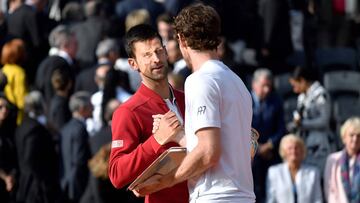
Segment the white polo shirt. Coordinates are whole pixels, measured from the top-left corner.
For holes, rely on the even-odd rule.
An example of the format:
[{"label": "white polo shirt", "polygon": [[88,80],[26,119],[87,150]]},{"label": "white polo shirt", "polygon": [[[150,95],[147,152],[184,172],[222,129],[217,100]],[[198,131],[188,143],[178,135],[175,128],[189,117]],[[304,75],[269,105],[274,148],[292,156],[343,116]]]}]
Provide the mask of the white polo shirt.
[{"label": "white polo shirt", "polygon": [[220,128],[221,144],[222,150],[220,160],[218,165],[209,169],[193,184],[189,181],[190,202],[229,202],[246,203],[255,202],[255,196],[253,190],[253,180],[251,168],[250,143],[251,137],[252,106],[251,95],[240,78],[221,62],[216,60],[209,60],[197,71],[188,77],[185,83],[185,102],[186,106],[185,119],[185,128],[187,144],[187,148],[190,152],[196,147],[198,140],[195,134],[199,129],[210,127],[215,127]]}]

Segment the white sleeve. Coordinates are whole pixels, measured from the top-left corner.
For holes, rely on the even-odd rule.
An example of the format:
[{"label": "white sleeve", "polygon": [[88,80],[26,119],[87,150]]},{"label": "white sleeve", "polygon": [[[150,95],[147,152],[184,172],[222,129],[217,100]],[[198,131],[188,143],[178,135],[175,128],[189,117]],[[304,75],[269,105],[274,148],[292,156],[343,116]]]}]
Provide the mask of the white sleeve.
[{"label": "white sleeve", "polygon": [[194,132],[207,127],[221,127],[220,109],[221,97],[221,93],[218,85],[216,81],[212,78],[206,75],[202,75],[199,77],[194,77],[191,81],[187,81],[185,89],[187,110],[186,113],[189,113],[192,121],[194,128]]}]

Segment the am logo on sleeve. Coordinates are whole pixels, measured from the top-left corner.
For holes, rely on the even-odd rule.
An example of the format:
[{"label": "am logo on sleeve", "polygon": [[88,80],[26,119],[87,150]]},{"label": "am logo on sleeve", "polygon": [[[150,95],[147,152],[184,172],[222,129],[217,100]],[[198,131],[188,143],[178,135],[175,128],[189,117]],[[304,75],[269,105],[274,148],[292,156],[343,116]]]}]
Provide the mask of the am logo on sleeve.
[{"label": "am logo on sleeve", "polygon": [[199,106],[197,111],[197,115],[201,115],[205,114],[206,110],[206,106]]}]

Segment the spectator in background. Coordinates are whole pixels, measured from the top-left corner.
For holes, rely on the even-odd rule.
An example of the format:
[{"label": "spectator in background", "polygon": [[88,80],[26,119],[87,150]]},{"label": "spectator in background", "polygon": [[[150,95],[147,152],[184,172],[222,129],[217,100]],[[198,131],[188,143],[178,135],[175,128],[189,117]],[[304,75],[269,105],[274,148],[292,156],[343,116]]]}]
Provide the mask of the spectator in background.
[{"label": "spectator in background", "polygon": [[83,8],[82,7],[79,2],[71,1],[67,3],[66,4],[61,13],[61,24],[69,25],[71,26],[76,24],[77,23],[81,22],[84,18]]},{"label": "spectator in background", "polygon": [[347,203],[345,202],[351,203],[360,202],[360,117],[351,117],[342,125],[340,134],[345,147],[340,151],[330,154],[327,159],[324,176],[324,188],[326,200],[330,203],[339,203],[337,202]]},{"label": "spectator in background", "polygon": [[101,203],[99,202],[110,203],[116,200],[121,200],[122,203],[130,203],[143,202],[143,199],[136,199],[132,192],[127,190],[126,188],[118,189],[114,188],[111,183],[108,176],[108,161],[110,152],[111,134],[111,124],[112,114],[120,104],[119,100],[113,99],[108,102],[105,111],[105,119],[107,122],[105,126],[96,134],[90,138],[90,145],[92,153],[92,157],[89,161],[89,168],[91,173],[88,187],[84,195],[81,200],[82,203],[86,203],[90,202],[95,203]]},{"label": "spectator in background", "polygon": [[185,81],[183,76],[179,74],[174,73],[170,72],[172,73],[168,73],[168,80],[170,85],[175,89],[179,90],[184,91],[184,87]]},{"label": "spectator in background", "polygon": [[46,202],[60,202],[60,194],[58,158],[55,149],[55,145],[50,132],[45,127],[46,122],[44,114],[45,110],[44,101],[40,92],[34,91],[28,94],[25,98],[25,115],[22,124],[17,128],[15,137],[19,168],[19,178],[17,196],[17,202],[31,203]]},{"label": "spectator in background", "polygon": [[267,184],[266,188],[267,192],[266,203],[273,203],[322,203],[322,195],[320,181],[320,175],[319,170],[315,167],[304,164],[303,161],[306,155],[306,149],[303,141],[300,137],[290,134],[283,137],[280,143],[279,152],[283,159],[283,163],[270,167],[267,176]]},{"label": "spectator in background", "polygon": [[288,0],[259,0],[259,14],[262,20],[262,30],[263,32],[261,54],[260,52],[262,66],[263,65],[270,68],[273,72],[275,74],[281,73],[286,71],[286,59],[293,51],[290,31],[289,14],[289,4]]},{"label": "spectator in background", "polygon": [[167,50],[169,64],[173,67],[173,71],[171,71],[175,74],[180,74],[184,79],[185,80],[192,72],[190,68],[188,68],[186,63],[185,60],[184,60],[180,50],[179,45],[176,39],[171,39],[167,42],[166,46],[166,50]]},{"label": "spectator in background", "polygon": [[24,42],[20,39],[13,39],[5,44],[2,50],[1,59],[1,63],[4,64],[2,70],[7,79],[7,83],[5,87],[4,92],[9,101],[15,105],[18,109],[18,116],[17,123],[20,124],[23,116],[24,102],[24,98],[27,92],[26,75],[25,71],[21,66],[24,61],[26,52]]},{"label": "spectator in background", "polygon": [[92,94],[93,94],[99,90],[98,86],[94,78],[95,73],[98,67],[104,65],[108,65],[112,68],[115,64],[115,63],[119,56],[119,47],[118,42],[114,39],[104,39],[98,43],[96,50],[97,62],[95,65],[86,69],[81,71],[79,75],[76,78],[75,88],[75,92],[80,91],[86,91]]},{"label": "spectator in background", "polygon": [[[132,97],[132,92],[130,86],[128,74],[126,72],[118,70],[110,69],[106,74],[104,86],[103,91],[101,106],[101,109],[105,109],[107,104],[110,100],[114,98],[118,99],[121,103],[123,103]],[[104,122],[104,111],[101,111],[101,117]]]},{"label": "spectator in background", "polygon": [[165,13],[157,17],[156,22],[158,31],[162,39],[162,43],[166,46],[167,42],[171,39],[172,39],[174,34],[173,27],[173,20],[170,15]]},{"label": "spectator in background", "polygon": [[280,140],[285,133],[286,128],[285,127],[283,106],[280,98],[273,89],[273,77],[271,71],[267,69],[259,69],[254,72],[252,84],[252,90],[251,92],[253,100],[253,110],[252,127],[256,129],[259,132],[260,136],[258,141],[259,143],[257,154],[254,158],[253,165],[253,172],[255,191],[258,203],[264,202],[265,198],[265,189],[266,175],[267,171],[270,166],[280,162],[280,158],[278,154],[278,148]]},{"label": "spectator in background", "polygon": [[72,119],[62,128],[60,141],[61,163],[61,187],[64,194],[70,201],[75,203],[79,202],[87,186],[89,173],[87,164],[90,157],[90,149],[88,141],[88,134],[86,130],[85,120],[92,116],[92,106],[90,102],[90,95],[86,92],[79,91],[71,96],[69,106],[72,113]]},{"label": "spectator in background", "polygon": [[142,24],[151,24],[151,18],[149,13],[148,10],[144,9],[140,9],[132,11],[128,14],[127,15],[125,21],[125,30],[127,31],[131,28],[137,25]]},{"label": "spectator in background", "polygon": [[95,74],[95,81],[98,87],[99,91],[91,95],[91,102],[94,108],[92,118],[87,119],[86,123],[87,125],[87,129],[90,135],[93,135],[100,130],[103,125],[102,113],[103,109],[102,110],[103,91],[104,89],[106,76],[112,67],[108,65],[105,64],[98,67],[97,68]]},{"label": "spectator in background", "polygon": [[317,166],[320,171],[323,172],[327,156],[332,151],[330,141],[333,135],[330,129],[330,116],[331,110],[330,101],[330,97],[328,93],[324,88],[316,79],[314,72],[308,68],[298,67],[294,70],[290,80],[294,93],[299,94],[297,101],[297,109],[294,113],[293,122],[288,125],[290,131],[297,131],[297,134],[303,138],[307,151],[307,156],[305,163],[311,164]]},{"label": "spectator in background", "polygon": [[[155,1],[134,0],[121,0],[123,1],[118,1],[115,6],[115,11],[117,16],[122,20],[124,20],[127,15],[128,15],[135,10],[145,10],[148,12],[149,18],[149,23],[153,25],[155,25],[157,16],[164,12],[164,8],[161,2]],[[125,26],[129,29],[130,27]],[[136,24],[132,25],[135,26],[135,25]],[[128,30],[127,28],[126,31]]]},{"label": "spectator in background", "polygon": [[73,32],[71,32],[69,28],[63,25],[60,25],[53,29],[50,35],[49,39],[52,45],[58,49],[54,54],[49,56],[42,61],[37,71],[36,76],[36,88],[42,92],[47,106],[49,105],[51,98],[55,95],[51,82],[51,78],[53,71],[57,69],[61,69],[65,71],[68,71],[73,81],[78,70],[74,63],[75,58],[77,50],[77,41],[76,37]]},{"label": "spectator in background", "polygon": [[82,70],[90,67],[96,64],[96,57],[95,55],[97,46],[99,42],[107,37],[110,29],[110,24],[109,20],[104,17],[104,12],[105,12],[103,3],[100,1],[87,1],[84,5],[84,9],[86,17],[85,21],[74,25],[71,30],[75,33],[78,43],[78,48],[76,54],[76,59],[80,69]]},{"label": "spectator in background", "polygon": [[50,105],[47,115],[48,115],[48,123],[50,127],[54,132],[56,134],[60,133],[61,128],[72,118],[71,113],[69,107],[69,101],[70,93],[72,86],[73,82],[71,76],[68,71],[60,69],[56,69],[53,73],[51,79],[52,86],[56,94],[51,98]]},{"label": "spectator in background", "polygon": [[13,200],[14,196],[14,192],[16,170],[17,166],[16,159],[16,151],[14,141],[14,135],[16,127],[16,111],[6,97],[1,91],[0,94],[0,198],[2,202],[7,203],[12,201],[9,200]]},{"label": "spectator in background", "polygon": [[39,49],[43,40],[47,40],[41,38],[41,36],[38,19],[37,18],[36,10],[30,6],[26,5],[23,0],[9,0],[9,7],[8,14],[6,19],[7,31],[10,36],[22,39],[26,46],[26,51],[28,55],[25,66],[24,68],[29,79],[30,85],[33,82],[38,64],[41,59],[39,55],[40,51]]}]

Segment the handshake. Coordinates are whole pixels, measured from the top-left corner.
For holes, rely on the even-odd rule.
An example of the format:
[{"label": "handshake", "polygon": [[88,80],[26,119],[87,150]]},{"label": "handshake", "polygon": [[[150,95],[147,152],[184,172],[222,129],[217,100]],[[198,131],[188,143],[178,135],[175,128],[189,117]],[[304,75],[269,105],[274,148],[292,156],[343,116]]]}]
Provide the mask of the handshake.
[{"label": "handshake", "polygon": [[175,142],[179,144],[181,146],[185,146],[185,134],[183,125],[181,123],[174,112],[170,111],[169,110],[166,114],[160,115],[162,114],[153,115],[153,127],[152,132],[155,139],[160,145],[164,145],[170,142]]},{"label": "handshake", "polygon": [[[179,144],[180,146],[185,147],[186,144],[184,128],[183,126],[178,119],[175,113],[171,111],[170,111],[163,115],[158,114],[152,116],[153,118],[153,127],[152,132],[156,140],[160,145],[164,145],[167,143],[171,142],[175,142]],[[253,128],[251,128],[251,157],[253,158],[255,155],[258,147],[258,143],[259,133]]]}]

